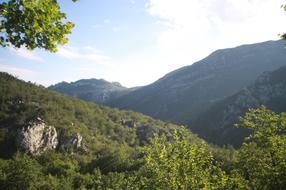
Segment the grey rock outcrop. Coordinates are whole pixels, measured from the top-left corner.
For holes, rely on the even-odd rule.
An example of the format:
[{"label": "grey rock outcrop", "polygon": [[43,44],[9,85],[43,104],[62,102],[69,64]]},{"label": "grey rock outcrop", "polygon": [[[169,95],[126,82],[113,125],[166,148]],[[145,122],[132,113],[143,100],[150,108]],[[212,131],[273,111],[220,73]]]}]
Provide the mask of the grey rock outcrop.
[{"label": "grey rock outcrop", "polygon": [[78,151],[86,151],[86,147],[84,146],[83,141],[82,143],[83,137],[79,134],[81,133],[74,133],[71,137],[65,140],[61,147],[61,150],[64,151],[70,151],[68,150],[75,151],[73,150]]},{"label": "grey rock outcrop", "polygon": [[36,123],[30,123],[29,126],[25,127],[22,128],[17,137],[16,142],[17,147],[27,153],[34,155],[39,155],[48,150],[56,149],[57,145],[58,145],[57,132],[55,128],[51,126],[47,126],[44,122],[40,122]]},{"label": "grey rock outcrop", "polygon": [[121,119],[121,123],[122,125],[127,126],[130,128],[136,128],[137,126],[136,122],[132,120],[129,120]]},{"label": "grey rock outcrop", "polygon": [[150,140],[155,137],[164,136],[166,137],[168,141],[169,141],[173,140],[173,136],[171,132],[170,134],[170,131],[166,130],[163,128],[156,128],[156,126],[154,126],[147,124],[137,124],[139,125],[136,129],[136,134],[140,145],[143,146],[150,143]]}]

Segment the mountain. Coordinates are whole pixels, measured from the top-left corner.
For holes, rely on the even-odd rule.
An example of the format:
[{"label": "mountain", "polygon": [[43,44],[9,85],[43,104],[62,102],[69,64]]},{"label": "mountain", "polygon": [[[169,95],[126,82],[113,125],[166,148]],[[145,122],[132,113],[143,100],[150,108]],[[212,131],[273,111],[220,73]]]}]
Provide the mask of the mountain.
[{"label": "mountain", "polygon": [[73,97],[100,104],[103,104],[111,99],[113,99],[123,95],[135,89],[123,87],[120,83],[114,82],[108,82],[102,79],[83,79],[75,82],[67,83],[68,82],[63,82],[50,86],[49,89],[50,89],[63,94],[67,96]]},{"label": "mountain", "polygon": [[[285,182],[284,178],[285,170],[283,163],[285,163],[285,113],[277,115],[263,109],[255,116],[260,122],[253,124],[251,118],[245,121],[245,126],[254,125],[258,130],[256,137],[257,143],[246,143],[240,150],[218,148],[210,146],[182,127],[156,120],[138,113],[113,109],[76,99],[68,97],[39,86],[19,80],[7,73],[0,73],[0,189],[4,190],[29,189],[163,189],[185,189],[189,187],[197,189],[213,187],[217,189],[254,189],[258,186],[267,189],[283,189]],[[285,71],[268,75],[261,80],[264,85],[266,81],[275,88],[266,89],[261,87],[262,92],[274,92],[278,97],[285,93],[285,87],[278,82],[285,78]],[[166,138],[155,138],[150,143],[150,138],[164,134]],[[263,126],[259,127],[262,122],[267,124]],[[255,176],[249,180],[249,175]],[[267,130],[270,126],[271,130]]]},{"label": "mountain", "polygon": [[282,66],[286,65],[286,51],[284,47],[284,41],[281,40],[277,41],[269,41],[261,43],[240,46],[233,48],[218,50],[214,52],[204,59],[193,64],[179,69],[168,74],[152,84],[133,91],[106,103],[110,106],[133,110],[164,120],[179,123],[190,124],[192,129],[192,122],[202,113],[210,107],[215,102],[225,98],[238,92],[243,88],[253,83],[259,75],[266,71],[271,71],[277,69]]},{"label": "mountain", "polygon": [[[189,184],[193,184],[193,180],[202,181],[210,180],[208,187],[212,186],[219,175],[225,182],[224,171],[218,167],[226,168],[231,165],[236,151],[210,146],[183,127],[157,120],[139,113],[128,111],[120,111],[62,95],[44,87],[22,81],[6,73],[0,72],[0,184],[0,190],[34,189],[154,189],[154,182],[159,181],[162,186],[156,186],[155,189],[163,189],[167,183],[161,183],[162,176],[169,181],[170,171],[181,176],[189,176],[184,174],[193,174]],[[166,136],[150,141],[152,137]],[[208,174],[200,172],[203,170],[208,170]],[[203,187],[199,181],[197,187]],[[164,175],[157,175],[158,171]],[[178,180],[177,176],[171,178]]]},{"label": "mountain", "polygon": [[[142,114],[129,111],[121,111],[109,108],[62,95],[46,88],[22,81],[6,73],[0,73],[0,155],[6,157],[12,154],[20,148],[32,154],[40,154],[45,151],[51,149],[58,151],[67,149],[71,151],[70,145],[85,152],[84,156],[92,159],[96,154],[98,158],[103,153],[122,150],[125,152],[134,152],[137,146],[141,146],[149,142],[149,139],[157,135],[164,134],[170,137],[175,130],[179,131],[184,129],[181,127],[157,120],[151,118]],[[194,140],[199,139],[189,132],[184,132]]]},{"label": "mountain", "polygon": [[256,108],[263,105],[276,112],[286,112],[286,65],[274,71],[261,74],[256,80],[254,84],[247,87],[234,95],[217,102],[207,111],[201,115],[193,124],[193,131],[199,134],[199,136],[206,139],[210,142],[218,144],[232,144],[239,147],[242,141],[245,136],[249,135],[250,131],[243,129],[239,129],[234,126],[234,124],[239,122],[239,117],[244,114],[250,108]]}]

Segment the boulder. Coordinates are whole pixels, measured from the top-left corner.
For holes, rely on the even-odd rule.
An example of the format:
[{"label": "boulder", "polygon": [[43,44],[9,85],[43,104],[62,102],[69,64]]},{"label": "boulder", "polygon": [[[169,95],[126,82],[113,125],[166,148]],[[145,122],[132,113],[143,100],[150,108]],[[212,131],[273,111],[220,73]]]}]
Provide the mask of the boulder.
[{"label": "boulder", "polygon": [[20,132],[19,132],[16,140],[16,144],[19,149],[23,151],[32,155],[39,155],[48,150],[56,149],[58,144],[57,132],[55,128],[51,126],[48,126],[42,121],[35,123],[30,123],[27,127],[23,127]]},{"label": "boulder", "polygon": [[66,139],[62,145],[61,148],[64,151],[70,151],[68,150],[75,151],[86,151],[86,148],[84,146],[83,141],[82,143],[83,137],[79,134],[81,133],[76,133],[72,134],[70,138]]}]

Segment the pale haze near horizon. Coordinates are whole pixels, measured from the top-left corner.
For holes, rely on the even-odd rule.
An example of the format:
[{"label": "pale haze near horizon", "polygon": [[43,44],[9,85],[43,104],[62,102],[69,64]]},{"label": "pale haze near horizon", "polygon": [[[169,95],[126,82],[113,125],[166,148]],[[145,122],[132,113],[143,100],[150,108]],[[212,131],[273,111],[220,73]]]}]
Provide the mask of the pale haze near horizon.
[{"label": "pale haze near horizon", "polygon": [[184,66],[189,65],[205,57],[215,50],[225,48],[271,40],[279,40],[278,34],[286,32],[286,25],[283,25],[286,18],[286,13],[281,7],[285,0],[171,0],[110,0],[100,1],[82,0],[76,3],[63,0],[59,2],[63,11],[67,13],[68,19],[76,24],[73,34],[69,36],[69,43],[59,48],[58,52],[54,54],[42,50],[28,51],[24,49],[0,48],[0,71],[8,72],[22,79],[47,86],[63,81],[71,82],[81,79],[95,78],[118,82],[127,87],[146,85],[153,82],[169,72]]}]

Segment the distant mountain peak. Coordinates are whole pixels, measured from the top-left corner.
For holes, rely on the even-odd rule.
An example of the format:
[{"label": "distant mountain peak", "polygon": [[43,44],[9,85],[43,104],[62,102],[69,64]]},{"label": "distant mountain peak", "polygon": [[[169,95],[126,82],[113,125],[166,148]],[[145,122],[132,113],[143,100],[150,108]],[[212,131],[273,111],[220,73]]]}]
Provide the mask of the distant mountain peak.
[{"label": "distant mountain peak", "polygon": [[121,85],[120,83],[116,82],[109,82],[103,79],[98,79],[93,78],[89,79],[83,79],[76,81],[68,83],[67,82],[63,82],[50,86],[49,88],[65,95],[97,103],[102,104],[109,100],[109,99],[117,97],[126,93],[131,90]]},{"label": "distant mountain peak", "polygon": [[189,123],[197,117],[205,110],[212,105],[212,102],[219,100],[236,93],[245,87],[254,83],[256,78],[265,71],[272,71],[286,65],[286,50],[284,46],[285,41],[280,40],[276,41],[269,41],[253,44],[242,45],[237,47],[217,50],[205,58],[191,65],[180,68],[167,74],[152,84],[146,86],[111,101],[109,104],[111,106],[138,111],[153,117],[178,123]]},{"label": "distant mountain peak", "polygon": [[[198,118],[212,107],[215,103],[242,91],[243,97],[249,97],[242,105],[254,99],[254,96],[249,96],[251,90],[247,87],[254,84],[258,84],[256,80],[263,80],[257,76],[263,77],[263,72],[270,72],[278,69],[286,65],[286,50],[284,47],[285,42],[281,40],[277,41],[269,41],[253,44],[249,44],[215,51],[205,58],[189,66],[186,66],[169,73],[153,83],[149,85],[138,88],[126,88],[115,82],[111,83],[103,80],[93,79],[86,79],[80,80],[83,85],[64,84],[55,88],[50,88],[66,95],[123,109],[134,110],[159,119],[187,125],[192,129],[197,129],[194,123]],[[277,74],[275,76],[280,76],[279,80],[286,76]],[[211,115],[207,115],[204,120],[211,117]],[[212,132],[208,129],[209,131],[205,130],[204,133]],[[274,77],[269,80],[274,82]]]}]

